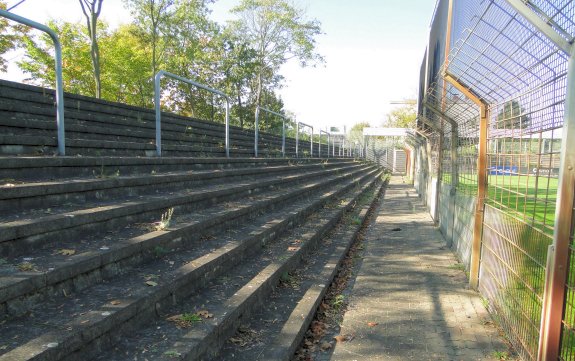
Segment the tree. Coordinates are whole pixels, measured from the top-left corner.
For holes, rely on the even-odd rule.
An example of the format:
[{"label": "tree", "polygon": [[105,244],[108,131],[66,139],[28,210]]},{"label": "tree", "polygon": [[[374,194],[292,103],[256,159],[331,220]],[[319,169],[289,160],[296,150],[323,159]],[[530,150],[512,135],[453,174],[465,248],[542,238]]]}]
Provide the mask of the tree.
[{"label": "tree", "polygon": [[[0,17],[0,72],[7,72],[8,61],[2,56],[10,51],[15,50],[22,42],[22,35],[26,33],[27,31],[26,27],[20,24],[16,25],[11,25],[10,21],[4,17]],[[0,1],[0,9],[6,10],[7,6],[5,1]]]},{"label": "tree", "polygon": [[152,76],[155,76],[164,59],[165,47],[162,37],[162,33],[165,32],[173,13],[174,0],[124,0],[131,13],[134,18],[134,24],[141,30],[140,34],[145,44],[149,44],[149,48],[151,51],[151,64]]},{"label": "tree", "polygon": [[353,125],[348,135],[348,140],[352,145],[357,144],[359,144],[362,148],[364,144],[363,129],[372,126],[367,122],[361,122]]},{"label": "tree", "polygon": [[387,116],[387,118],[384,124],[385,127],[408,128],[414,128],[417,116],[415,106],[411,105],[407,105],[393,109]]},{"label": "tree", "polygon": [[102,54],[102,68],[103,98],[114,101],[145,107],[153,107],[153,89],[152,74],[149,57],[141,38],[138,34],[138,29],[131,24],[121,26],[112,33],[100,39]]},{"label": "tree", "polygon": [[263,90],[270,83],[274,81],[274,77],[279,71],[280,66],[291,59],[297,59],[302,66],[323,62],[323,58],[315,51],[316,46],[315,39],[321,32],[320,23],[316,20],[306,21],[304,11],[293,6],[285,0],[242,0],[238,6],[231,11],[240,18],[230,23],[232,30],[252,46],[256,53],[257,66],[256,70],[255,97],[255,105],[261,105]]},{"label": "tree", "polygon": [[103,0],[78,0],[82,9],[82,11],[86,19],[86,25],[91,44],[90,54],[92,62],[95,86],[95,95],[97,98],[101,98],[101,81],[100,77],[101,73],[100,64],[100,53],[98,43],[97,30],[98,18],[101,12]]},{"label": "tree", "polygon": [[[63,78],[66,91],[79,94],[88,95],[93,93],[94,85],[94,79],[91,71],[90,48],[83,25],[70,23],[49,21],[47,25],[57,33],[62,44]],[[39,37],[26,36],[22,39],[26,50],[25,58],[17,63],[23,72],[29,74],[30,78],[26,79],[34,84],[46,87],[55,87],[55,75],[53,51],[53,42],[48,34],[43,33]]]},{"label": "tree", "polygon": [[497,119],[495,126],[496,129],[525,129],[531,125],[531,119],[526,115],[524,110],[516,99],[505,103],[504,102],[502,109],[498,112]]}]

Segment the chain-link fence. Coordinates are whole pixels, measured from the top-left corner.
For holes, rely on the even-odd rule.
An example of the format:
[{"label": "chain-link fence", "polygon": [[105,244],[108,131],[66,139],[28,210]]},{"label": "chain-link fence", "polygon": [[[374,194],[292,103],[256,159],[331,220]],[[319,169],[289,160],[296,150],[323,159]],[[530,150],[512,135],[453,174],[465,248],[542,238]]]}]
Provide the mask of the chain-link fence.
[{"label": "chain-link fence", "polygon": [[426,141],[416,147],[414,165],[425,172],[416,179],[415,185],[426,201],[441,230],[469,271],[470,284],[483,294],[491,311],[523,359],[575,359],[575,291],[575,266],[568,263],[573,252],[573,220],[575,192],[575,178],[572,174],[575,166],[575,145],[569,145],[575,126],[575,77],[573,68],[575,23],[575,1],[547,0],[439,0],[431,24],[428,48],[422,65],[417,128]]}]

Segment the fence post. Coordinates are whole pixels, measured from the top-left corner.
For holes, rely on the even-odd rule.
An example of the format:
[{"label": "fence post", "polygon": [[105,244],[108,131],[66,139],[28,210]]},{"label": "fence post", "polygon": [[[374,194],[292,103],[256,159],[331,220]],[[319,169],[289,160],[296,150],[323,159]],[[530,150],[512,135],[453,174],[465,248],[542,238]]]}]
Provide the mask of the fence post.
[{"label": "fence post", "polygon": [[568,273],[570,269],[569,265],[571,236],[573,231],[573,225],[575,190],[575,136],[575,47],[572,46],[568,67],[566,91],[564,121],[561,148],[560,168],[553,240],[553,254],[548,258],[547,273],[544,298],[538,356],[538,360],[558,360],[560,349],[563,310],[565,303],[565,290]]},{"label": "fence post", "polygon": [[254,154],[257,159],[258,156],[258,139],[259,121],[260,111],[260,107],[258,104],[256,107],[255,116],[255,120],[254,139]]},{"label": "fence post", "polygon": [[479,140],[478,159],[477,163],[478,183],[475,214],[474,216],[473,237],[469,281],[470,287],[477,291],[479,279],[480,259],[482,236],[482,229],[487,180],[487,138],[489,115],[488,105],[467,86],[448,73],[443,74],[444,79],[456,88],[480,108]]}]

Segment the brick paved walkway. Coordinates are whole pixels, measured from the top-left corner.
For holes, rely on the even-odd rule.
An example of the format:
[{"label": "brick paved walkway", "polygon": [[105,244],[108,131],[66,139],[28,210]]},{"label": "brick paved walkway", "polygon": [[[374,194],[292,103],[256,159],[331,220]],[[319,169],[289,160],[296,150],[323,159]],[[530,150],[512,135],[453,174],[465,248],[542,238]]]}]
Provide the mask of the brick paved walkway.
[{"label": "brick paved walkway", "polygon": [[401,183],[401,178],[393,177],[390,183],[376,219],[368,231],[365,242],[365,256],[357,274],[350,299],[350,307],[344,318],[340,335],[354,335],[351,341],[337,343],[330,360],[496,360],[505,359],[510,353],[507,346],[492,323],[479,295],[468,289],[465,273],[448,247],[412,188]]}]

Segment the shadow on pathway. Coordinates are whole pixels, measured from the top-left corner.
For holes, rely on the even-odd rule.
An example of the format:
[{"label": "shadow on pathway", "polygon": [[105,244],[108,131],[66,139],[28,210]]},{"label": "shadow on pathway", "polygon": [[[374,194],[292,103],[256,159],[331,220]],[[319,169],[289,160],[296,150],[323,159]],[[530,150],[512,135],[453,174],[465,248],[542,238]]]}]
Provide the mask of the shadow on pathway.
[{"label": "shadow on pathway", "polygon": [[354,336],[351,341],[338,343],[330,356],[324,355],[325,359],[334,360],[497,360],[510,353],[507,345],[495,327],[478,294],[468,289],[465,273],[450,250],[411,186],[403,184],[400,177],[393,177],[379,208],[375,219],[368,229],[365,239],[365,255],[358,271],[351,293],[349,310],[345,314],[340,334]]}]

